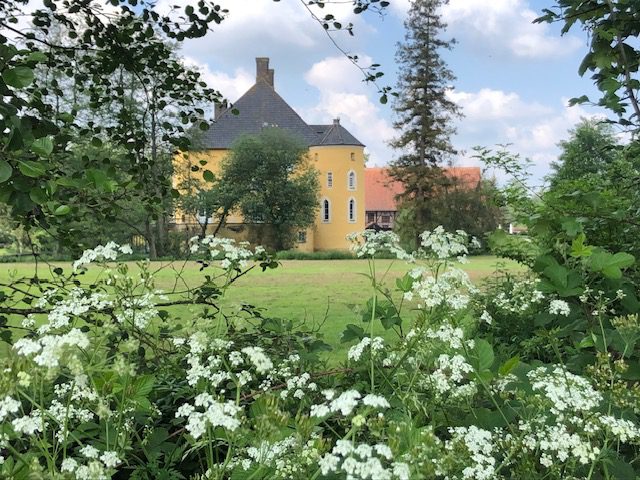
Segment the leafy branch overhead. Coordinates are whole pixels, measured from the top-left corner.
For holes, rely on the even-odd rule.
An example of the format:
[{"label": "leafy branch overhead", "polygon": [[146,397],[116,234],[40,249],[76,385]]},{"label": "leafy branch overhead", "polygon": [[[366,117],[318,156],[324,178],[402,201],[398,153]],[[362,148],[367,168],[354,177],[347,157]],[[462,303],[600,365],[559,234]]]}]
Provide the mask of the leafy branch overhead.
[{"label": "leafy branch overhead", "polygon": [[[167,205],[178,192],[172,189],[170,157],[178,150],[188,150],[192,126],[206,131],[208,123],[205,113],[212,104],[222,102],[221,94],[206,84],[200,73],[184,65],[176,52],[183,41],[204,36],[227,17],[228,12],[215,2],[202,0],[192,4],[177,4],[161,11],[154,0],[111,0],[107,3],[97,0],[46,0],[34,12],[29,12],[30,1],[12,0],[0,3],[0,93],[5,101],[0,106],[0,167],[1,201],[10,205],[13,217],[31,227],[45,228],[63,243],[71,244],[75,235],[69,221],[89,218],[107,221],[127,221],[132,228],[141,222],[124,220],[122,214],[134,205],[142,207],[146,213],[143,228],[133,229],[149,241],[149,225],[166,216]],[[383,12],[389,2],[356,0],[352,3],[356,13]],[[315,18],[324,25],[330,22],[333,30],[353,30],[336,19],[327,16]],[[373,66],[361,68],[367,80],[377,80],[382,74]],[[314,7],[314,12],[334,2],[309,2],[304,8]]]},{"label": "leafy branch overhead", "polygon": [[[590,42],[589,52],[585,56],[578,70],[581,77],[588,71],[593,72],[592,78],[602,94],[601,98],[594,103],[610,110],[616,114],[620,125],[635,131],[640,128],[640,104],[639,100],[640,84],[638,77],[638,70],[640,66],[640,52],[636,40],[640,32],[640,3],[632,1],[593,0],[557,0],[554,9],[544,9],[543,14],[535,22],[563,22],[562,34],[566,33],[579,24],[589,34]],[[588,96],[584,95],[571,100],[571,104],[592,103]]]}]

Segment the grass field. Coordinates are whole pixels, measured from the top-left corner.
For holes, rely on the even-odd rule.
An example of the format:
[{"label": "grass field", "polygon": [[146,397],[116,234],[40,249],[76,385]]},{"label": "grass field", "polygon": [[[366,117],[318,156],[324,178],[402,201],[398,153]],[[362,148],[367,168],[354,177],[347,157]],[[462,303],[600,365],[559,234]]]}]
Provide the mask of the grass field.
[{"label": "grass field", "polygon": [[[363,305],[371,295],[371,287],[365,275],[368,271],[368,263],[364,260],[284,260],[279,268],[262,272],[256,269],[243,277],[228,291],[223,303],[224,309],[234,309],[244,302],[264,309],[265,315],[305,322],[309,325],[322,325],[320,330],[327,342],[335,346],[339,353],[348,347],[340,344],[340,337],[345,325],[349,323],[361,323],[353,309],[353,305]],[[463,267],[477,284],[496,271],[497,258],[489,256],[470,257],[470,262]],[[379,274],[388,271],[384,282],[392,288],[396,279],[404,274],[410,267],[402,261],[378,260],[375,265]],[[35,264],[23,263],[0,264],[0,282],[7,283],[12,276],[33,276]],[[174,274],[170,268],[162,268],[156,276],[156,287],[169,291],[173,286]],[[183,275],[188,284],[197,285],[204,273],[198,271],[198,264],[191,263],[186,266]],[[47,275],[50,267],[42,264],[38,270],[41,277]],[[99,269],[90,268],[86,280],[94,279]],[[515,269],[520,268],[513,262],[503,262],[506,268]],[[183,308],[173,312],[182,316],[188,315],[188,311]],[[58,263],[54,265],[69,269],[71,264]],[[383,328],[378,326],[375,334],[383,334]],[[159,262],[153,264],[153,268],[167,265]]]}]

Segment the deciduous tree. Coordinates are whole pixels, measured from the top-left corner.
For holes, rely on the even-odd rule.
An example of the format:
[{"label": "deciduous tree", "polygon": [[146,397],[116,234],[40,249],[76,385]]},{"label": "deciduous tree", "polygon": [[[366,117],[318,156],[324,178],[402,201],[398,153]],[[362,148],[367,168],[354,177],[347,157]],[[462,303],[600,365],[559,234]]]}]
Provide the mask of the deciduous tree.
[{"label": "deciduous tree", "polygon": [[261,134],[254,136],[244,136],[237,140],[223,165],[221,181],[237,200],[237,205],[247,223],[267,224],[273,232],[272,240],[264,238],[265,243],[278,250],[291,248],[296,230],[305,229],[313,224],[318,206],[319,184],[317,171],[310,165],[307,155],[307,147],[296,138],[281,129],[265,129]]}]

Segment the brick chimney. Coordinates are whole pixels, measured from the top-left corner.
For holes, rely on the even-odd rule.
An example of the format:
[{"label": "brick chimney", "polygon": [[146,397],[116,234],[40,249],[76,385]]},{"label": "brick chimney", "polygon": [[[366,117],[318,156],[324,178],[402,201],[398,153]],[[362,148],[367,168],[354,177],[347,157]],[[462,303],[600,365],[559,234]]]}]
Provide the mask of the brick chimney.
[{"label": "brick chimney", "polygon": [[272,87],[274,86],[274,70],[269,68],[269,57],[256,57],[256,83],[261,81],[265,82]]}]

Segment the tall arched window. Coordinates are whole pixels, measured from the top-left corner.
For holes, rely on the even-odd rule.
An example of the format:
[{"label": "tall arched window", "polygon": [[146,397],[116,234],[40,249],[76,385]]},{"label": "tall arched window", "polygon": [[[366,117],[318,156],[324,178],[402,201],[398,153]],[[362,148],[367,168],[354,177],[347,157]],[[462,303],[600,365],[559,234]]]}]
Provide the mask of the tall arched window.
[{"label": "tall arched window", "polygon": [[348,220],[351,224],[356,222],[357,215],[356,210],[356,201],[352,196],[348,201]]},{"label": "tall arched window", "polygon": [[325,198],[322,202],[322,209],[321,213],[322,217],[322,222],[325,223],[329,223],[331,219],[330,202],[329,200]]},{"label": "tall arched window", "polygon": [[352,170],[351,169],[348,173],[348,190],[356,190],[356,173]]},{"label": "tall arched window", "polygon": [[333,184],[333,176],[332,172],[327,172],[327,186],[328,188],[332,188]]}]

